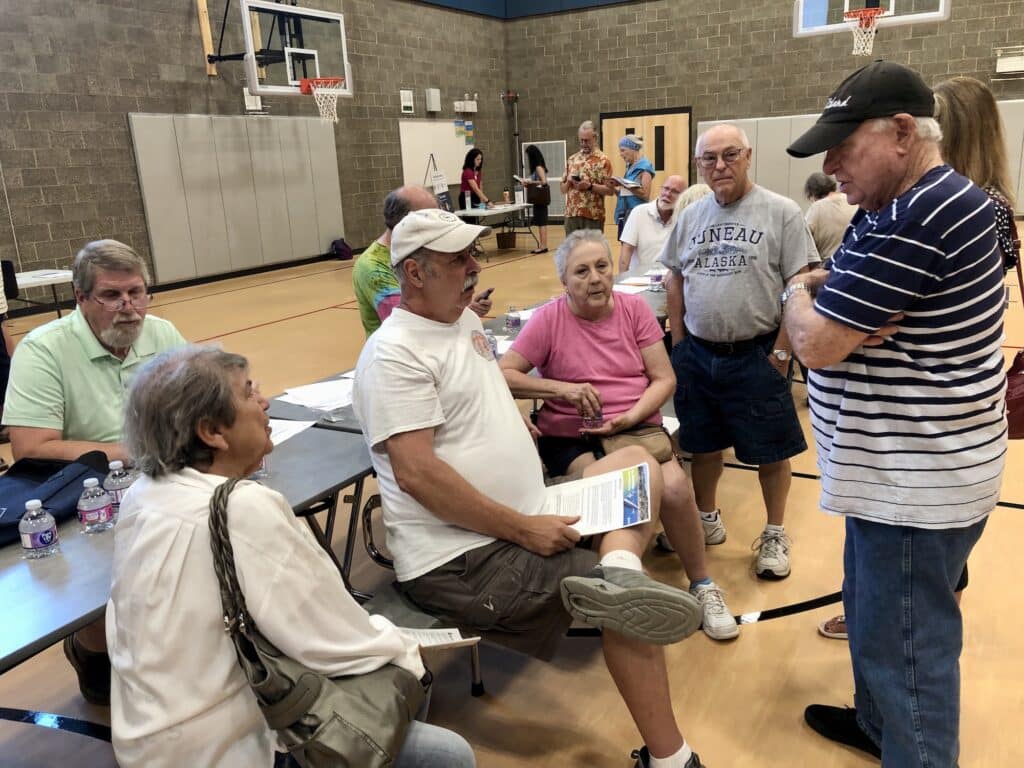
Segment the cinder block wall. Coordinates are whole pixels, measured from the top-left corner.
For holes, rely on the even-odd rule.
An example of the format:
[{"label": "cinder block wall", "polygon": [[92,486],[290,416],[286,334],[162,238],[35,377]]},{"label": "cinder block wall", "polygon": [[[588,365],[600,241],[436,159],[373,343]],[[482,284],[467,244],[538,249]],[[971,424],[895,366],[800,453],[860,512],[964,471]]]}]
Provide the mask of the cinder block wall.
[{"label": "cinder block wall", "polygon": [[[708,0],[702,4],[661,0],[504,22],[401,0],[303,0],[304,5],[345,12],[356,98],[342,102],[336,134],[347,239],[356,247],[366,246],[381,230],[380,203],[385,193],[402,181],[398,128],[400,87],[415,89],[418,118],[423,116],[423,88],[440,87],[444,119],[455,117],[451,103],[465,92],[480,93],[476,143],[487,153],[486,186],[491,197],[500,193],[512,150],[509,114],[497,95],[507,87],[520,92],[521,140],[564,138],[574,147],[578,122],[603,112],[692,105],[694,120],[816,112],[829,90],[862,61],[850,56],[850,35],[792,39],[789,0]],[[15,259],[17,237],[20,269],[65,266],[82,243],[101,236],[123,239],[148,257],[148,239],[126,117],[127,112],[241,114],[242,63],[221,63],[218,78],[206,77],[194,2],[187,0],[34,0],[0,3],[0,163],[8,197],[0,196],[0,258]],[[916,66],[931,83],[956,73],[988,79],[994,70],[994,46],[1024,41],[1024,0],[956,0],[950,22],[882,30],[875,44],[877,55]],[[310,99],[268,98],[273,114],[314,114]],[[225,51],[241,51],[238,5],[231,3]],[[1024,79],[992,83],[999,98],[1024,98]],[[209,0],[216,41],[224,4]]]},{"label": "cinder block wall", "polygon": [[[851,56],[852,36],[848,33],[806,38],[792,38],[792,3],[787,0],[710,0],[702,3],[656,0],[642,3],[510,21],[506,28],[510,87],[519,90],[522,140],[563,138],[574,148],[577,125],[604,112],[693,106],[693,125],[702,120],[820,112],[826,95],[851,71],[872,59]],[[1024,0],[955,0],[949,22],[906,26],[879,30],[873,56],[903,63],[918,69],[931,84],[954,75],[972,75],[987,82],[995,69],[995,46],[1024,43]],[[998,99],[1024,98],[1024,79],[991,82]]]},{"label": "cinder block wall", "polygon": [[[34,0],[0,3],[0,164],[7,197],[0,196],[0,258],[15,260],[19,270],[65,267],[84,242],[101,237],[120,238],[149,258],[149,243],[126,115],[129,111],[241,115],[244,74],[242,62],[220,63],[216,79],[206,75],[195,5],[191,0]],[[452,102],[467,92],[480,94],[476,141],[485,150],[490,170],[484,184],[491,195],[500,194],[509,156],[507,116],[498,95],[506,86],[503,22],[399,0],[303,0],[304,6],[344,12],[356,97],[340,101],[336,134],[347,240],[356,247],[366,246],[382,231],[381,203],[385,193],[402,182],[398,125],[400,88],[415,89],[417,117],[424,118],[424,87],[442,89],[442,117],[455,118]],[[273,115],[316,114],[311,98],[277,97],[265,100]],[[224,53],[243,51],[239,5],[230,5]],[[224,3],[210,0],[209,7],[216,46]]]}]

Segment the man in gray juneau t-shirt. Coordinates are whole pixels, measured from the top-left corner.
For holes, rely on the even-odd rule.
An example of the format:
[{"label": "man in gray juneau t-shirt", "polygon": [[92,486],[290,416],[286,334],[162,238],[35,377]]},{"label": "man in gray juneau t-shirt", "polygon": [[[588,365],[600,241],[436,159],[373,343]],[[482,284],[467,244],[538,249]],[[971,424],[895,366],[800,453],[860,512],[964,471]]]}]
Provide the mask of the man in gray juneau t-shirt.
[{"label": "man in gray juneau t-shirt", "polygon": [[793,201],[755,185],[748,177],[752,152],[745,134],[736,126],[725,124],[713,127],[698,139],[695,159],[704,180],[714,193],[684,209],[667,241],[660,260],[668,269],[668,309],[673,344],[672,361],[678,380],[675,405],[680,424],[680,446],[693,454],[692,477],[707,544],[723,543],[726,532],[716,502],[717,485],[722,472],[722,450],[732,446],[740,462],[758,465],[768,523],[758,542],[755,572],[761,578],[780,579],[789,575],[789,540],[782,527],[791,474],[789,458],[807,449],[790,393],[791,347],[781,326],[780,296],[788,278],[807,269],[809,261],[817,261],[817,251],[798,205]]}]

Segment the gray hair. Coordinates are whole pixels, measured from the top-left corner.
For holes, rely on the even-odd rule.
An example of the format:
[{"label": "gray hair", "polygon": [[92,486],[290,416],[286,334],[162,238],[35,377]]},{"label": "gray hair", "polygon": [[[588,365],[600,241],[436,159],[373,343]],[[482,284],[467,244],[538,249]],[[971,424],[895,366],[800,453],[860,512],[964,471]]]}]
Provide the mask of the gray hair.
[{"label": "gray hair", "polygon": [[147,264],[130,246],[112,239],[104,239],[90,242],[81,249],[74,259],[72,267],[72,278],[73,288],[83,294],[88,295],[92,290],[95,280],[97,270],[101,270],[137,274],[141,276],[146,286],[150,286],[151,280]]},{"label": "gray hair", "polygon": [[706,136],[709,132],[717,128],[725,126],[731,127],[737,132],[740,139],[742,149],[751,149],[750,141],[745,131],[740,126],[733,123],[720,123],[710,127],[699,136],[695,145],[695,156],[700,155],[703,149],[703,143]]},{"label": "gray hair", "polygon": [[414,208],[416,202],[413,197],[419,195],[428,196],[432,203],[431,207],[436,207],[436,198],[432,192],[424,187],[416,185],[406,185],[391,191],[384,199],[384,217],[385,225],[388,230],[393,230],[401,220],[405,218]]},{"label": "gray hair", "polygon": [[[914,117],[917,135],[922,141],[938,144],[942,141],[942,130],[937,120],[933,117]],[[870,130],[880,132],[892,124],[894,118],[888,117],[876,118],[867,121],[871,124]]]},{"label": "gray hair", "polygon": [[597,130],[595,125],[593,121],[588,119],[582,122],[579,127],[578,132],[586,130],[593,131],[596,135]]},{"label": "gray hair", "polygon": [[409,260],[415,261],[421,269],[428,273],[433,274],[427,260],[433,252],[426,248],[421,248],[403,259],[392,267],[399,284],[400,288],[404,288],[405,282],[404,263]]},{"label": "gray hair", "polygon": [[611,250],[607,239],[600,230],[582,229],[571,232],[557,248],[553,258],[558,276],[564,283],[566,276],[567,266],[569,258],[578,246],[587,243],[598,243],[602,245],[608,258],[611,259]]},{"label": "gray hair", "polygon": [[129,454],[140,471],[153,478],[188,467],[208,466],[214,456],[214,450],[198,437],[196,430],[204,421],[219,426],[231,426],[237,418],[230,374],[248,370],[248,361],[244,357],[210,346],[190,345],[160,354],[138,372],[131,387],[125,415],[123,439]]},{"label": "gray hair", "polygon": [[808,199],[817,200],[825,197],[837,189],[837,184],[833,178],[821,172],[814,172],[806,179],[804,187],[804,194]]}]

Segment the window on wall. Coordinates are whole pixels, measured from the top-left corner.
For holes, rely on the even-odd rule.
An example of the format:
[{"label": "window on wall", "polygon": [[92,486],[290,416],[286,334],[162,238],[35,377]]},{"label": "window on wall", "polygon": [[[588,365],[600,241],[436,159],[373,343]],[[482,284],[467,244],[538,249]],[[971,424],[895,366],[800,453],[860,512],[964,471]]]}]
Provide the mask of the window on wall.
[{"label": "window on wall", "polygon": [[884,8],[884,12],[879,21],[879,28],[912,23],[922,23],[943,21],[949,18],[951,0],[794,0],[793,34],[798,37],[845,32],[849,28],[844,16],[845,12],[871,6]]}]

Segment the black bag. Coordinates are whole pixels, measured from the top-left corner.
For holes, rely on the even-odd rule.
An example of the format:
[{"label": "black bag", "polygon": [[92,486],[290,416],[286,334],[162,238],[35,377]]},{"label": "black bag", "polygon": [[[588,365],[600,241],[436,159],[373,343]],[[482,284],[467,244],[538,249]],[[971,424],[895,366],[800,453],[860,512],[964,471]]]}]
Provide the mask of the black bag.
[{"label": "black bag", "polygon": [[77,501],[82,492],[84,480],[93,477],[102,482],[108,471],[108,458],[102,451],[92,451],[81,456],[74,462],[55,460],[22,459],[14,463],[4,476],[0,477],[0,546],[19,540],[18,525],[25,511],[25,502],[38,498],[58,522],[68,519],[77,513]]},{"label": "black bag", "polygon": [[340,260],[351,260],[353,257],[353,250],[350,245],[346,242],[344,238],[339,238],[332,241],[330,253]]},{"label": "black bag", "polygon": [[549,206],[551,201],[551,194],[549,184],[543,184],[541,185],[530,185],[526,186],[526,202],[535,206]]}]

